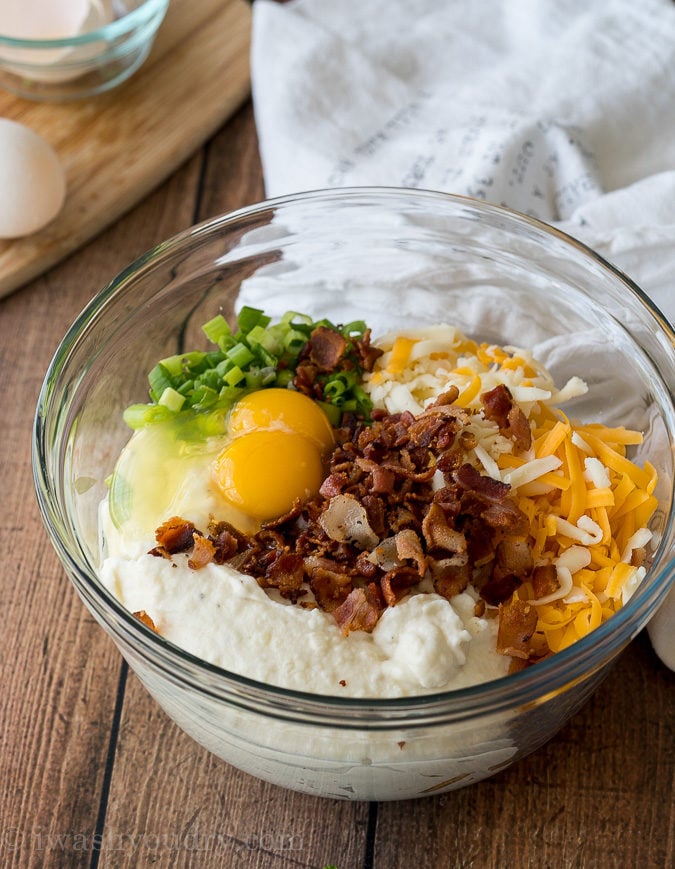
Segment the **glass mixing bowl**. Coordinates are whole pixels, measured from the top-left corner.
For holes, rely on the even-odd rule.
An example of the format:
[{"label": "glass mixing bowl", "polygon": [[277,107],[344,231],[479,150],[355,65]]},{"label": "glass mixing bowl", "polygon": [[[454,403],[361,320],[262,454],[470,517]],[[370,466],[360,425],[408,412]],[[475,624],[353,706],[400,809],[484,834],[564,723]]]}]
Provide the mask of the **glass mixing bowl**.
[{"label": "glass mixing bowl", "polygon": [[83,31],[71,36],[45,39],[18,38],[0,33],[0,87],[24,98],[42,101],[60,101],[87,97],[110,90],[129,78],[146,60],[169,5],[169,0],[92,0],[92,13],[87,21],[83,23]]},{"label": "glass mixing bowl", "polygon": [[[377,800],[418,797],[468,785],[512,764],[550,739],[592,694],[622,650],[655,613],[673,580],[674,387],[675,362],[673,329],[637,287],[582,244],[532,219],[470,199],[412,190],[358,189],[301,194],[255,205],[197,226],[162,244],[128,267],[92,300],[64,338],[47,373],[37,408],[34,436],[34,469],[37,493],[47,530],[78,593],[158,703],[191,737],[234,766],[279,785],[333,798]],[[588,380],[589,393],[566,406],[566,413],[583,420],[626,425],[645,432],[635,461],[649,460],[657,467],[659,508],[653,519],[654,549],[645,580],[619,613],[574,645],[519,673],[464,689],[405,699],[348,699],[280,689],[217,668],[178,649],[132,616],[99,582],[97,512],[118,453],[130,435],[121,417],[126,405],[147,399],[146,373],[158,359],[198,345],[201,325],[221,310],[229,316],[243,303],[256,305],[277,316],[289,308],[341,322],[364,318],[377,334],[392,327],[450,321],[475,338],[534,347],[560,383],[576,373]]]}]

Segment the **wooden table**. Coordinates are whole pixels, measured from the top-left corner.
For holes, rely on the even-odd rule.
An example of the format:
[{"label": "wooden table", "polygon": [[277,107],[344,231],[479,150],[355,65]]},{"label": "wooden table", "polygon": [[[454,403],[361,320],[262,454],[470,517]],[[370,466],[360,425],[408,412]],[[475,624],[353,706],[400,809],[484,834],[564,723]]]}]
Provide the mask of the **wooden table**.
[{"label": "wooden table", "polygon": [[446,795],[411,802],[368,804],[315,799],[260,782],[216,760],[179,731],[144,690],[76,596],[43,532],[33,491],[30,463],[31,422],[37,395],[47,364],[69,324],[94,292],[143,251],[192,223],[263,198],[263,188],[252,111],[249,103],[159,189],[100,236],[47,274],[0,302],[0,358],[3,405],[0,532],[5,559],[0,588],[1,734],[0,865],[69,867],[204,866],[231,867],[402,867],[669,867],[675,859],[674,822],[673,674],[660,664],[644,635],[632,644],[589,704],[547,746],[493,779]]}]

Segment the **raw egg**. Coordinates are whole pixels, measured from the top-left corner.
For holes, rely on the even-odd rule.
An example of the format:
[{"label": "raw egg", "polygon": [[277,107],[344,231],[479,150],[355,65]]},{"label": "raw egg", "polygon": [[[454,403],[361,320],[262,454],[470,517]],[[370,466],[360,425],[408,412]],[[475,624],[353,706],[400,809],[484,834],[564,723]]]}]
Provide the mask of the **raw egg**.
[{"label": "raw egg", "polygon": [[66,190],[65,174],[57,155],[49,144],[35,132],[22,124],[5,118],[0,118],[0,238],[9,239],[31,234],[50,222],[59,212],[64,202]]},{"label": "raw egg", "polygon": [[214,465],[213,478],[220,492],[228,503],[260,522],[286,514],[296,499],[306,500],[318,491],[324,476],[323,457],[334,445],[333,430],[326,416],[316,403],[304,395],[287,389],[271,388],[250,393],[235,404],[228,420],[229,442],[219,455]]},{"label": "raw egg", "polygon": [[252,392],[240,399],[233,407],[228,420],[228,433],[233,438],[255,430],[282,431],[301,435],[315,443],[323,451],[330,449],[334,443],[333,430],[326,416],[317,403],[303,394],[292,390],[280,388],[269,388]]},{"label": "raw egg", "polygon": [[214,474],[216,482],[222,494],[228,502],[253,518],[263,521],[279,517],[288,511],[296,498],[306,499],[319,490],[323,477],[323,464],[320,452],[313,443],[301,435],[280,431],[256,431],[232,440],[221,453],[216,461]]}]

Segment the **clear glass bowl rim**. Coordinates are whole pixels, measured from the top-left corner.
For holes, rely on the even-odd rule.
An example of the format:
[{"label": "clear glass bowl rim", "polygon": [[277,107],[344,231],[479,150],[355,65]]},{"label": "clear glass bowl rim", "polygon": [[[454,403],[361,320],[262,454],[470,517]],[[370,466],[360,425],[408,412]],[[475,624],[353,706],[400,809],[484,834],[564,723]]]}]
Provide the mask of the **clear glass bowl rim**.
[{"label": "clear glass bowl rim", "polygon": [[0,34],[0,46],[9,48],[42,50],[83,46],[101,40],[111,41],[136,29],[162,10],[168,8],[170,0],[146,0],[142,4],[124,15],[98,28],[76,36],[47,39],[30,39],[11,37]]},{"label": "clear glass bowl rim", "polygon": [[546,223],[507,208],[460,195],[420,189],[389,187],[356,187],[309,191],[264,200],[191,226],[137,258],[100,290],[80,313],[57,348],[45,376],[35,414],[32,444],[33,473],[39,507],[49,536],[80,595],[106,625],[116,639],[120,639],[142,657],[144,662],[169,680],[234,705],[264,713],[268,717],[287,720],[310,719],[316,723],[362,730],[404,726],[412,728],[512,709],[523,704],[544,702],[547,697],[569,688],[606,666],[642,629],[664,599],[675,578],[675,556],[667,547],[675,521],[675,508],[669,511],[661,545],[649,573],[625,606],[609,620],[571,646],[525,670],[466,688],[407,698],[347,698],[296,691],[262,683],[228,671],[196,657],[150,630],[121,605],[73,553],[80,551],[74,541],[68,547],[55,528],[64,515],[46,473],[48,445],[43,436],[42,415],[51,402],[54,383],[83,333],[95,323],[113,297],[124,294],[139,274],[206,236],[262,213],[318,200],[364,200],[395,203],[399,198],[476,209],[532,231],[558,238],[614,276],[648,311],[675,351],[675,332],[666,317],[631,279],[579,240]]}]

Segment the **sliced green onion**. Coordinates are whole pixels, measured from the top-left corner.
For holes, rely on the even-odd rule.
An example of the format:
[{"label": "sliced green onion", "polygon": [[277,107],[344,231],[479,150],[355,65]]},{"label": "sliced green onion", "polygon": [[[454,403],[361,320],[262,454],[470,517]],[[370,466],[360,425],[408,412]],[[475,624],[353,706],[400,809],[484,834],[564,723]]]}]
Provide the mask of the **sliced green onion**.
[{"label": "sliced green onion", "polygon": [[239,366],[234,366],[225,374],[223,379],[227,385],[231,386],[235,386],[245,379],[244,373]]},{"label": "sliced green onion", "polygon": [[246,335],[257,325],[264,327],[270,323],[271,318],[265,315],[263,311],[249,306],[243,306],[238,316],[238,327],[241,332]]},{"label": "sliced green onion", "polygon": [[232,363],[242,369],[255,359],[254,355],[246,345],[240,342],[226,352],[226,356],[230,359]]},{"label": "sliced green onion", "polygon": [[205,351],[197,350],[165,357],[148,374],[151,405],[132,405],[124,416],[132,427],[137,428],[168,416],[181,416],[180,430],[185,437],[199,436],[210,427],[205,422],[202,427],[191,426],[188,420],[203,416],[220,418],[245,391],[271,387],[285,388],[292,385],[300,357],[313,331],[320,325],[341,334],[347,342],[344,369],[328,374],[318,373],[316,385],[333,425],[339,425],[342,413],[348,411],[356,413],[367,422],[373,405],[362,387],[358,353],[352,342],[362,337],[367,328],[364,321],[356,320],[342,326],[336,326],[326,319],[315,321],[308,315],[288,310],[275,325],[261,309],[245,305],[239,313],[235,335],[224,317],[219,314],[203,325],[203,333],[217,348]]},{"label": "sliced green onion", "polygon": [[135,404],[126,408],[123,414],[123,418],[126,425],[133,429],[139,429],[153,423],[168,419],[173,415],[169,409],[161,405],[139,404]]},{"label": "sliced green onion", "polygon": [[176,390],[171,387],[164,388],[164,390],[157,404],[166,408],[175,413],[181,410],[182,407],[185,402],[185,396],[181,394]]},{"label": "sliced green onion", "polygon": [[219,314],[203,325],[202,329],[207,338],[214,344],[220,344],[223,339],[231,335],[231,330],[229,325],[223,316]]}]

